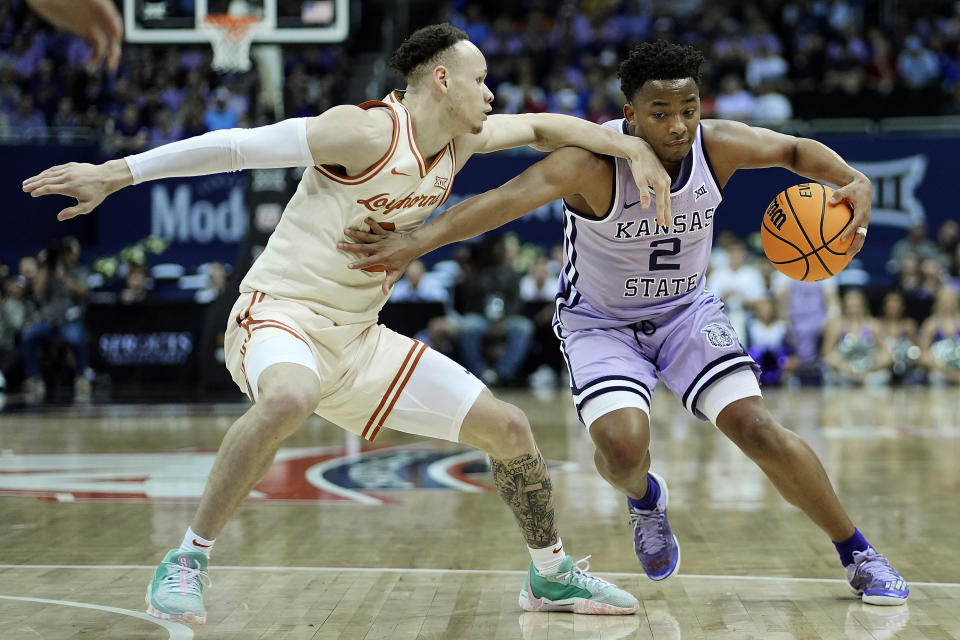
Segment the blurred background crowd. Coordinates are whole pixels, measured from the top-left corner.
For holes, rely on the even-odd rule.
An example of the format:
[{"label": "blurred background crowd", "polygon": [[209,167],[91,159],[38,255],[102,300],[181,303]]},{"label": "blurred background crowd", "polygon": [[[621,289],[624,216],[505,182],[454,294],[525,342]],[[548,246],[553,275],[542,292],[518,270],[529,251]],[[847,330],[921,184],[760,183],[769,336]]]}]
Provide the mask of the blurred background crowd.
[{"label": "blurred background crowd", "polygon": [[[888,262],[897,279],[894,288],[839,287],[835,279],[805,283],[784,277],[749,242],[723,230],[717,236],[705,285],[722,300],[744,347],[762,367],[762,383],[769,386],[960,384],[960,224],[948,219],[928,238],[926,225],[917,225],[895,246]],[[451,257],[428,266],[416,260],[396,285],[385,313],[395,309],[410,316],[411,305],[417,305],[415,337],[460,362],[493,387],[554,388],[567,385],[566,371],[552,325],[558,278],[563,265],[562,248],[523,244],[509,232],[458,246]],[[80,243],[68,236],[36,255],[26,255],[12,268],[0,265],[0,381],[13,388],[22,387],[29,402],[39,402],[45,397],[45,378],[71,372],[77,399],[88,399],[95,372],[89,369],[83,310],[90,299],[117,305],[192,301],[201,306],[232,296],[230,266],[217,262],[203,264],[197,274],[185,274],[179,265],[155,263],[143,254],[122,265],[111,279],[82,265]]]},{"label": "blurred background crowd", "polygon": [[[881,117],[960,114],[960,3],[923,0],[900,2],[869,0],[705,0],[463,1],[444,3],[433,19],[448,21],[465,30],[488,57],[489,82],[499,112],[554,111],[602,121],[619,116],[623,101],[614,69],[632,42],[660,38],[702,47],[708,61],[701,86],[704,116],[771,123],[792,118]],[[347,95],[352,58],[377,46],[376,41],[357,37],[340,46],[286,45],[283,52],[284,94],[280,113],[276,103],[263,99],[255,72],[223,76],[211,71],[209,46],[126,45],[118,72],[85,68],[90,49],[79,39],[59,33],[28,11],[23,0],[0,2],[0,135],[40,140],[51,134],[61,141],[92,132],[102,134],[105,146],[119,156],[213,129],[264,124],[280,118],[316,114],[336,103],[366,98]]]},{"label": "blurred background crowd", "polygon": [[[548,111],[566,113],[600,122],[620,116],[623,102],[615,67],[634,41],[660,38],[699,46],[707,59],[701,86],[703,115],[768,124],[798,119],[960,115],[960,2],[867,0],[585,0],[459,1],[423,4],[435,12],[423,22],[448,21],[465,30],[486,55],[496,112]],[[21,0],[0,1],[0,142],[58,144],[94,139],[106,157],[118,157],[215,129],[257,126],[283,118],[314,115],[336,104],[367,99],[352,62],[366,55],[384,57],[377,38],[353,37],[338,46],[283,45],[283,99],[269,101],[257,73],[214,73],[208,45],[163,46],[125,44],[117,71],[85,65],[90,50],[80,39],[58,32],[32,14]],[[719,232],[706,286],[724,299],[743,343],[763,367],[765,385],[960,383],[959,225],[949,219],[933,231],[918,223],[893,248],[886,267],[896,286],[883,289],[838,288],[837,282],[797,283],[776,274],[751,240]],[[77,399],[87,399],[96,374],[90,367],[84,316],[89,301],[128,305],[169,300],[209,304],[235,288],[232,266],[221,262],[205,263],[189,272],[139,249],[96,265],[85,261],[80,241],[67,237],[0,269],[0,389],[22,389],[29,403],[42,401],[55,372],[66,371]],[[508,233],[458,247],[451,259],[413,265],[397,286],[390,305],[428,304],[431,317],[418,327],[420,339],[454,357],[491,385],[549,387],[563,384],[564,367],[551,326],[557,275],[563,263],[560,247],[525,245]],[[179,0],[187,13],[192,0]]]}]

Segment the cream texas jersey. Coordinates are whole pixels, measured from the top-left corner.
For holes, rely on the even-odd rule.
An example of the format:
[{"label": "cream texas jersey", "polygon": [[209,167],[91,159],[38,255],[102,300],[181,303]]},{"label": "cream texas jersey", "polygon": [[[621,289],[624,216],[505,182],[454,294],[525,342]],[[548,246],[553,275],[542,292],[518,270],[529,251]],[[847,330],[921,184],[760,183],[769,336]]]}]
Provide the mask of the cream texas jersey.
[{"label": "cream texas jersey", "polygon": [[346,239],[343,232],[346,227],[368,229],[363,219],[371,217],[388,228],[408,232],[421,225],[435,209],[449,198],[456,169],[456,150],[452,140],[428,165],[416,142],[410,115],[395,90],[382,101],[371,101],[359,105],[363,109],[383,108],[390,109],[394,124],[392,141],[386,155],[360,175],[346,176],[335,166],[320,166],[307,169],[262,254],[258,257],[240,285],[241,292],[261,291],[275,298],[297,301],[340,325],[374,322],[387,297],[381,291],[383,273],[347,269],[355,256],[337,248],[336,243]]}]

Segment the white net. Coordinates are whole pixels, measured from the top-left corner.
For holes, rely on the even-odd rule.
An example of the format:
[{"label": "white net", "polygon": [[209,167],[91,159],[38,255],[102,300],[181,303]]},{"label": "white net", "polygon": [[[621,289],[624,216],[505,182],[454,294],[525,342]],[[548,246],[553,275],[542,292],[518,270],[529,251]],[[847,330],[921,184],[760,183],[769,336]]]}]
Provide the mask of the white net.
[{"label": "white net", "polygon": [[250,48],[254,33],[261,22],[258,18],[248,15],[210,14],[203,21],[203,30],[209,37],[213,50],[214,56],[212,64],[214,70],[227,73],[248,71],[251,67]]}]

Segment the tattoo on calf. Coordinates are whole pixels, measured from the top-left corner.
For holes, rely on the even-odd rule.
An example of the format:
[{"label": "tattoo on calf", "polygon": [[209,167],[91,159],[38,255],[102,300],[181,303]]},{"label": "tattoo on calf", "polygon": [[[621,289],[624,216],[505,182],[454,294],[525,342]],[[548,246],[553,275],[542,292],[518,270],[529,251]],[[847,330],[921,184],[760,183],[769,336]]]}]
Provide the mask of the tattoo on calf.
[{"label": "tattoo on calf", "polygon": [[555,521],[551,479],[542,457],[538,451],[536,455],[528,454],[506,460],[491,459],[491,468],[497,488],[501,497],[511,508],[520,526],[529,547],[542,548],[554,543],[558,537]]}]

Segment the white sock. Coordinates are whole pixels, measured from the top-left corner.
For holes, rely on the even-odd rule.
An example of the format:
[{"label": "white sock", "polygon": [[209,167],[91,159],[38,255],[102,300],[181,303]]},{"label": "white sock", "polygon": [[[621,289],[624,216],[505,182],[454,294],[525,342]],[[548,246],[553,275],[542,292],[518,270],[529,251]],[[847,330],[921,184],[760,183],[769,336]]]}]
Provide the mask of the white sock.
[{"label": "white sock", "polygon": [[537,570],[543,575],[548,575],[557,573],[561,563],[566,556],[561,539],[559,537],[554,544],[542,549],[536,549],[528,546],[528,551]]},{"label": "white sock", "polygon": [[213,547],[215,543],[215,539],[209,540],[204,538],[193,532],[192,528],[188,528],[179,549],[181,551],[198,551],[202,552],[209,558]]}]

